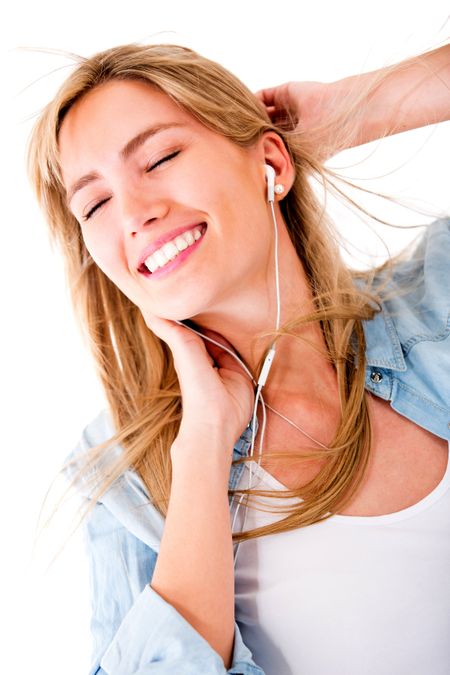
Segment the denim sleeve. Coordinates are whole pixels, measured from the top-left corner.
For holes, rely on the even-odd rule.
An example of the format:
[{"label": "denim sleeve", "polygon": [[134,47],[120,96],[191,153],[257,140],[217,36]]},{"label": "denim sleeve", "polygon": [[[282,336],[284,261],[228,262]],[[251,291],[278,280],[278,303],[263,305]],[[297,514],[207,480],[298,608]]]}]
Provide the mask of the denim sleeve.
[{"label": "denim sleeve", "polygon": [[152,673],[186,675],[212,675],[228,673],[247,675],[264,675],[264,671],[253,662],[251,652],[243,642],[239,628],[235,622],[235,636],[232,666],[227,672],[221,658],[201,635],[180,615],[176,609],[151,588],[150,583],[158,554],[123,526],[102,503],[97,503],[84,528],[86,547],[89,561],[92,611],[91,628],[94,644],[92,665],[89,671],[90,675],[146,675]]}]

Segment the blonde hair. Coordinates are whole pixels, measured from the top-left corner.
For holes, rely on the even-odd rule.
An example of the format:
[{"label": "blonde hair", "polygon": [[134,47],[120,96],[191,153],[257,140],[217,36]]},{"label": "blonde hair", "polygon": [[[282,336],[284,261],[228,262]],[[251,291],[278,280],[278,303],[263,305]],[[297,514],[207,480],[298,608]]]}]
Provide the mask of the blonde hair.
[{"label": "blonde hair", "polygon": [[[233,535],[235,542],[304,526],[327,518],[348,503],[360,485],[370,454],[371,427],[365,397],[365,344],[362,320],[371,320],[381,307],[380,287],[377,292],[371,287],[376,272],[389,271],[391,262],[366,272],[350,272],[341,258],[337,234],[312,186],[315,179],[325,187],[342,192],[332,178],[337,176],[323,163],[324,149],[317,146],[313,129],[303,133],[275,126],[253,93],[225,68],[187,48],[174,45],[126,45],[107,50],[81,61],[42,113],[32,132],[29,148],[29,173],[49,225],[51,236],[65,257],[67,275],[75,311],[88,339],[107,399],[116,432],[112,438],[88,451],[83,461],[75,457],[77,471],[72,483],[89,486],[90,498],[84,517],[116,479],[130,466],[140,475],[158,512],[166,516],[171,484],[170,448],[177,435],[182,415],[180,388],[170,349],[146,325],[140,311],[94,263],[82,239],[79,224],[68,209],[58,156],[58,134],[63,119],[74,103],[95,87],[112,80],[140,80],[158,88],[204,125],[242,147],[249,147],[266,131],[276,131],[284,141],[295,168],[295,183],[280,205],[293,246],[304,268],[312,293],[315,311],[281,327],[279,331],[267,332],[267,348],[281,334],[303,340],[297,329],[314,321],[320,322],[329,360],[337,375],[342,417],[329,449],[279,455],[287,460],[314,457],[326,460],[315,478],[291,491],[230,490],[230,494],[253,496],[298,497],[302,500],[287,509],[285,517],[265,527]],[[358,91],[325,122],[342,138],[343,148],[368,91]],[[254,375],[256,381],[263,361],[263,356]],[[112,452],[119,444],[124,452]],[[370,86],[378,86],[375,78]]]}]

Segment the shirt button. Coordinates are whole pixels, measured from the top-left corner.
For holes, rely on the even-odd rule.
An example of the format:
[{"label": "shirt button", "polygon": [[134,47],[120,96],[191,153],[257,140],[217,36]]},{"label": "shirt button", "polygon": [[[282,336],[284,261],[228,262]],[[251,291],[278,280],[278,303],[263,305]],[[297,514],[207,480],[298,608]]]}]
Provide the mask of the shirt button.
[{"label": "shirt button", "polygon": [[370,376],[371,381],[375,383],[376,383],[380,382],[383,378],[382,374],[381,373],[377,371],[373,371]]}]

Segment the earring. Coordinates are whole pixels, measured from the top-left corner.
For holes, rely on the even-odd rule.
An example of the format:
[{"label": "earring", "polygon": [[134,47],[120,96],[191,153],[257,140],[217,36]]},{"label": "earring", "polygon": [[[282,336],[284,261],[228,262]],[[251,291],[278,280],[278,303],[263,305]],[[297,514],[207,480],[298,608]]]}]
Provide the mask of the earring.
[{"label": "earring", "polygon": [[279,195],[283,193],[285,188],[283,184],[276,184],[274,188],[275,193]]}]

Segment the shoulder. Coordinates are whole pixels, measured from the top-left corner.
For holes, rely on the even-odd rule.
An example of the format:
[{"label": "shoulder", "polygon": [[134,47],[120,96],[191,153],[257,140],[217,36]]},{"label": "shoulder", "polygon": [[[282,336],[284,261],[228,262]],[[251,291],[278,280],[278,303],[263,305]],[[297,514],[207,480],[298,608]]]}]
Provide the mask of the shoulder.
[{"label": "shoulder", "polygon": [[450,440],[450,386],[449,382],[450,364],[450,219],[443,219],[432,223],[418,241],[412,253],[397,262],[388,278],[389,282],[381,291],[381,310],[371,320],[363,322],[366,341],[366,389],[389,401],[394,409],[440,437]]},{"label": "shoulder", "polygon": [[393,322],[400,342],[405,354],[419,341],[436,341],[444,339],[450,334],[450,293],[449,289],[450,271],[450,218],[444,218],[431,223],[417,241],[412,253],[394,266],[391,279],[386,289],[386,298],[383,302],[383,308]]},{"label": "shoulder", "polygon": [[89,484],[94,480],[96,476],[100,476],[105,468],[106,460],[123,452],[123,448],[119,445],[114,446],[109,452],[98,453],[96,457],[92,458],[92,449],[112,438],[116,434],[109,409],[103,409],[84,427],[77,442],[69,454],[65,457],[62,468],[62,473],[69,482],[75,481],[75,486],[82,496],[89,496],[87,493]]},{"label": "shoulder", "polygon": [[[96,501],[96,506],[90,517],[88,529],[90,535],[106,530],[111,533],[122,528],[154,550],[158,552],[164,525],[164,519],[153,503],[146,486],[141,478],[132,467],[126,467],[121,474]],[[66,458],[63,469],[66,479],[73,483],[78,493],[85,499],[91,499],[101,482],[108,474],[109,467],[126,452],[121,444],[114,443],[96,453],[91,462],[92,449],[110,439],[117,433],[109,409],[104,409],[85,426],[77,444]]]}]

